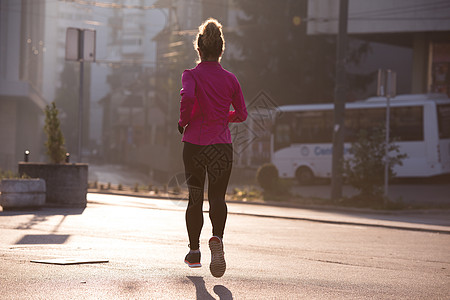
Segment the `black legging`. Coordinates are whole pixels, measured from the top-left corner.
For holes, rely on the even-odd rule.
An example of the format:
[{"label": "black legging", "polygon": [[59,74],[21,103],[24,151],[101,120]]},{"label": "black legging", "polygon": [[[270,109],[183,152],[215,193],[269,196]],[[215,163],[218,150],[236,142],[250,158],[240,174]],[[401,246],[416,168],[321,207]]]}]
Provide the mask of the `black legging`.
[{"label": "black legging", "polygon": [[186,179],[189,190],[189,201],[186,213],[186,224],[189,237],[190,247],[193,250],[199,249],[199,240],[204,221],[203,216],[204,185],[205,181],[206,173],[208,174],[208,199],[210,207],[209,214],[213,229],[213,235],[223,238],[224,229],[227,216],[227,207],[225,201],[225,195],[232,167],[233,155],[232,144],[216,144],[204,146],[184,142],[183,157]]}]

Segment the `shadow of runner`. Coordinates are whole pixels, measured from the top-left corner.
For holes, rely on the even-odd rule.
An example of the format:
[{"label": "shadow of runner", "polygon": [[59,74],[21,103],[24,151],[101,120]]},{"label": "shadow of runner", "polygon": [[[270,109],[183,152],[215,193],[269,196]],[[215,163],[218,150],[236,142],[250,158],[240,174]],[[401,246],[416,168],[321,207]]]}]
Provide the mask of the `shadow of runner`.
[{"label": "shadow of runner", "polygon": [[[193,282],[196,288],[196,299],[207,300],[216,299],[207,291],[203,277],[197,276],[187,276],[187,278]],[[213,291],[218,295],[220,300],[232,300],[233,298],[231,291],[229,289],[222,285],[215,285]]]},{"label": "shadow of runner", "polygon": [[229,289],[222,285],[215,285],[213,289],[216,294],[218,295],[220,300],[232,300],[233,298],[231,291]]},{"label": "shadow of runner", "polygon": [[208,300],[215,299],[215,298],[211,296],[211,294],[207,291],[203,277],[197,276],[187,276],[187,278],[191,280],[194,284],[196,288],[196,299],[199,299],[204,300],[202,299]]}]

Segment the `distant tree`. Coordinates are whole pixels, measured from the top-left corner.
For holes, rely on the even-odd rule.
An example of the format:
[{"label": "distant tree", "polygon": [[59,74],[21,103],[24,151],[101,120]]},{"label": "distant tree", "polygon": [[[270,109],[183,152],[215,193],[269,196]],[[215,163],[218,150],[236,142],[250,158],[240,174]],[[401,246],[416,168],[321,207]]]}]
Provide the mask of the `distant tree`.
[{"label": "distant tree", "polygon": [[[334,98],[336,43],[336,35],[306,35],[307,0],[301,0],[235,0],[237,7],[244,13],[244,17],[239,17],[237,30],[227,34],[228,40],[238,50],[231,59],[230,66],[238,75],[247,98],[252,98],[262,89],[267,90],[272,97],[280,104],[286,104],[320,102],[332,102]],[[350,43],[347,62],[357,64],[370,48],[367,42]],[[364,88],[372,79],[371,75],[361,75],[351,74],[348,78],[350,89]]]},{"label": "distant tree", "polygon": [[58,115],[60,113],[56,107],[55,102],[52,102],[52,104],[46,106],[45,113],[45,123],[44,130],[47,136],[47,140],[45,144],[47,150],[46,153],[49,157],[52,163],[60,163],[64,161],[66,152],[65,145],[64,147],[65,141],[62,132],[60,128],[60,123]]}]

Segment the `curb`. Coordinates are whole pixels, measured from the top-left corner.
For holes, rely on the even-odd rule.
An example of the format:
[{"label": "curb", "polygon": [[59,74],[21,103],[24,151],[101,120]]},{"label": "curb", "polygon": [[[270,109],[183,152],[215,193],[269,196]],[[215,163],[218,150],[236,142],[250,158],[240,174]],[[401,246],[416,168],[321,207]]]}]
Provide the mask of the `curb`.
[{"label": "curb", "polygon": [[447,230],[435,229],[429,228],[413,227],[401,226],[382,224],[374,224],[358,222],[337,221],[326,219],[318,219],[306,218],[294,217],[280,216],[257,214],[245,213],[229,212],[229,214],[250,216],[257,217],[270,218],[279,219],[294,220],[314,222],[321,223],[339,225],[363,226],[368,227],[383,228],[407,231],[422,232],[436,233],[441,234],[446,234],[450,235],[450,228]]}]

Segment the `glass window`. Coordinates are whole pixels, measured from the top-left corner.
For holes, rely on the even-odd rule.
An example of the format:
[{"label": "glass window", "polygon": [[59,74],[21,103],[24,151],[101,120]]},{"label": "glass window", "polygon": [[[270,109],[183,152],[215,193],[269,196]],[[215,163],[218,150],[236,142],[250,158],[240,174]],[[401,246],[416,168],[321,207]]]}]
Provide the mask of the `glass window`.
[{"label": "glass window", "polygon": [[[423,134],[423,106],[410,106],[408,107],[391,107],[390,112],[390,138],[398,141],[420,141],[424,139]],[[358,134],[361,130],[365,130],[369,132],[375,128],[382,128],[385,126],[386,108],[371,108],[367,109],[347,109],[345,117],[345,142],[355,142]]]},{"label": "glass window", "polygon": [[361,124],[360,115],[360,110],[353,109],[351,110],[347,109],[345,113],[344,128],[345,128],[344,133],[344,141],[347,142],[354,142],[361,127],[360,122]]},{"label": "glass window", "polygon": [[291,142],[291,120],[290,115],[289,113],[285,113],[281,117],[277,119],[274,128],[274,151],[275,151],[282,148],[290,146]]},{"label": "glass window", "polygon": [[293,122],[292,135],[293,142],[298,143],[330,143],[332,140],[332,131],[333,115],[333,111],[306,111],[295,113]]},{"label": "glass window", "polygon": [[276,142],[279,143],[285,144],[288,143],[289,145],[290,141],[290,126],[287,124],[278,124],[278,126],[276,126]]},{"label": "glass window", "polygon": [[369,132],[375,128],[379,128],[380,126],[384,126],[385,122],[385,108],[370,108],[368,109],[347,109],[345,113],[345,142],[355,142],[360,131],[365,130]]},{"label": "glass window", "polygon": [[437,108],[438,116],[439,136],[440,139],[445,139],[450,138],[450,104],[446,104],[444,105],[438,105]]},{"label": "glass window", "polygon": [[[275,127],[274,150],[289,146],[293,143],[303,144],[306,143],[332,143],[334,115],[333,110],[320,110],[316,111],[311,111],[289,112],[282,115],[276,122]],[[391,127],[390,134],[391,138],[397,141],[420,141],[424,139],[423,118],[423,106],[409,106],[407,107],[391,107]],[[355,142],[360,131],[364,129],[370,133],[375,128],[385,127],[386,108],[382,107],[380,108],[369,108],[347,109],[345,113],[345,142]],[[450,137],[450,105],[440,106],[440,129],[441,137]]]},{"label": "glass window", "polygon": [[424,141],[423,126],[423,106],[409,106],[407,107],[393,107],[391,110],[391,115],[390,119],[391,123],[391,130],[390,134],[391,138],[397,141]]}]

